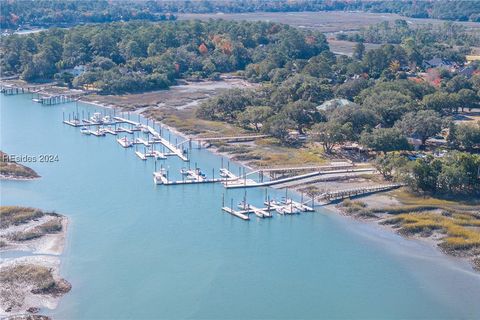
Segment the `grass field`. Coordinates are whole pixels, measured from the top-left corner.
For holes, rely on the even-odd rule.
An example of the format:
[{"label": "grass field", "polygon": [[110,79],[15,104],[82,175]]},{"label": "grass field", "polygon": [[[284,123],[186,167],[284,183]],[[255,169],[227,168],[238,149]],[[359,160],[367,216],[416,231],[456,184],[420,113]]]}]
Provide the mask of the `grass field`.
[{"label": "grass field", "polygon": [[[181,20],[192,19],[201,19],[205,20],[211,18],[215,19],[236,20],[259,21],[258,20],[289,24],[297,27],[314,29],[326,33],[333,33],[341,31],[347,32],[350,31],[356,31],[363,27],[375,24],[384,21],[393,21],[397,19],[404,19],[413,25],[422,25],[431,24],[436,25],[445,23],[445,20],[407,18],[397,14],[379,13],[354,12],[334,11],[329,11],[327,12],[263,12],[232,14],[221,14],[217,13],[207,14],[179,14],[177,18]],[[480,23],[468,22],[457,22],[463,25],[468,29],[480,29]]]}]

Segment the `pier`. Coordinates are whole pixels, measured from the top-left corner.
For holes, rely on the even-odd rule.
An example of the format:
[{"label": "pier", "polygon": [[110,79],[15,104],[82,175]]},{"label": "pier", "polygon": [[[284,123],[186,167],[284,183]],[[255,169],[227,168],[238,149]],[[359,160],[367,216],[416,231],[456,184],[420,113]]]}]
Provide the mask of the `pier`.
[{"label": "pier", "polygon": [[31,99],[35,102],[42,103],[40,104],[47,105],[53,105],[78,101],[83,94],[59,94],[61,95],[56,95],[42,96],[37,98]]},{"label": "pier", "polygon": [[9,84],[4,84],[0,85],[0,92],[4,94],[5,95],[15,95],[33,93],[37,93],[42,91],[52,86],[53,85],[32,86],[25,86]]},{"label": "pier", "polygon": [[222,210],[232,215],[244,220],[250,220],[249,216],[245,213],[247,213],[247,211],[236,211],[229,207],[222,207]]},{"label": "pier", "polygon": [[225,178],[219,178],[211,177],[213,178],[208,178],[203,174],[199,168],[191,169],[182,169],[182,180],[168,180],[168,171],[165,170],[165,168],[162,168],[158,171],[153,172],[154,179],[154,183],[158,185],[179,185],[194,184],[215,183],[224,182]]},{"label": "pier", "polygon": [[[173,144],[169,141],[163,138],[160,133],[150,126],[141,124],[142,123],[132,121],[121,117],[114,117],[114,120],[124,123],[128,123],[136,127],[138,127],[145,131],[151,135],[152,135],[153,139],[152,143],[159,143],[163,145],[168,149],[175,155],[184,161],[189,161],[187,157],[184,153],[183,150],[179,148]],[[143,141],[141,142],[147,146],[151,143]]]},{"label": "pier", "polygon": [[311,212],[315,211],[314,209],[298,202],[290,201],[282,203],[275,200],[268,200],[263,203],[267,207],[261,208],[256,207],[243,201],[238,205],[240,210],[234,210],[233,207],[222,206],[222,210],[244,220],[249,220],[249,214],[255,214],[259,218],[271,218],[272,216],[271,211],[276,211],[278,214],[283,215],[294,214],[302,212]]},{"label": "pier", "polygon": [[242,188],[261,187],[279,185],[288,182],[301,180],[325,174],[337,174],[341,175],[346,173],[355,172],[361,172],[366,173],[371,172],[375,169],[369,168],[353,168],[349,169],[333,170],[321,171],[317,171],[295,176],[289,177],[263,182],[258,182],[252,179],[248,179],[245,177],[249,174],[245,174],[242,178],[241,176],[237,181],[230,183],[225,183],[225,188]]},{"label": "pier", "polygon": [[334,202],[344,199],[349,198],[366,195],[379,192],[387,191],[398,188],[403,186],[405,184],[394,183],[396,184],[392,184],[378,185],[365,187],[346,189],[331,191],[323,193],[315,198],[324,204],[328,204]]},{"label": "pier", "polygon": [[255,135],[245,135],[237,136],[205,137],[199,137],[190,139],[183,142],[181,143],[192,142],[196,142],[199,147],[205,146],[203,147],[209,147],[211,143],[216,142],[221,142],[234,143],[254,141],[254,140],[268,137],[271,135],[263,134],[259,134]]},{"label": "pier", "polygon": [[[70,118],[70,114],[67,120],[64,115],[63,123],[75,127],[82,127],[82,132],[89,135],[100,136],[105,136],[105,134],[117,135],[119,133],[125,133],[132,134],[137,131],[142,131],[149,137],[145,138],[139,137],[129,140],[125,137],[116,140],[123,148],[128,148],[135,145],[143,145],[149,148],[156,144],[161,144],[171,152],[166,153],[153,150],[143,153],[136,151],[136,155],[141,159],[145,161],[147,157],[154,157],[157,159],[164,159],[168,156],[176,156],[185,162],[189,161],[186,152],[166,139],[162,137],[160,133],[150,126],[118,116],[111,117],[107,115],[102,117],[101,113],[95,112],[92,117],[85,119],[80,119],[76,113]],[[96,130],[83,130],[89,127],[96,127]],[[131,126],[131,129],[121,125]]]}]

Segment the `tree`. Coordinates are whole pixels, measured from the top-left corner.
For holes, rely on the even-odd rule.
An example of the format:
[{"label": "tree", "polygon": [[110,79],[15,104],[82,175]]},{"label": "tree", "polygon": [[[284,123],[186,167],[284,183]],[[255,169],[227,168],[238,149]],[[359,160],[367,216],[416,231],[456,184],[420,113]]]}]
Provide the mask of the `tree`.
[{"label": "tree", "polygon": [[441,192],[446,194],[463,195],[465,196],[470,195],[476,196],[480,195],[480,177],[479,173],[480,167],[480,156],[467,153],[457,152],[453,152],[446,155],[441,161],[441,170],[437,177],[437,189]]},{"label": "tree", "polygon": [[477,105],[479,100],[479,96],[477,96],[473,90],[469,89],[462,89],[458,91],[458,102],[457,107],[461,107],[462,113],[466,107],[467,108],[471,110],[473,108]]},{"label": "tree", "polygon": [[394,125],[401,130],[405,134],[410,137],[416,138],[421,140],[422,146],[424,146],[427,139],[435,135],[441,131],[442,127],[442,120],[440,116],[437,112],[430,110],[423,110],[416,112],[410,112],[404,115],[400,121]]},{"label": "tree", "polygon": [[335,94],[335,96],[353,101],[354,97],[358,95],[361,91],[367,88],[371,85],[370,81],[369,81],[365,79],[361,78],[360,79],[350,80],[340,85],[336,86],[334,90]]},{"label": "tree", "polygon": [[363,42],[357,42],[355,45],[353,53],[353,56],[355,59],[362,60],[365,52],[365,44],[364,46]]},{"label": "tree", "polygon": [[447,114],[452,112],[456,107],[457,102],[452,95],[447,93],[441,92],[436,92],[423,97],[422,103],[426,108],[443,114]]},{"label": "tree", "polygon": [[270,118],[261,130],[271,135],[279,140],[283,144],[288,144],[292,143],[290,136],[290,129],[294,128],[297,125],[291,120],[286,118],[281,115],[277,115]]},{"label": "tree", "polygon": [[448,123],[448,131],[447,142],[449,146],[453,148],[457,148],[459,143],[457,137],[457,126],[453,120],[449,120]]},{"label": "tree", "polygon": [[390,127],[407,112],[414,109],[414,103],[410,97],[401,93],[391,90],[387,90],[367,96],[363,103],[363,107],[374,111],[381,119],[384,125]]},{"label": "tree", "polygon": [[380,121],[379,117],[371,110],[357,105],[353,103],[352,104],[338,107],[329,113],[328,118],[331,121],[336,121],[343,125],[343,124],[350,123],[352,130],[352,139],[357,140],[362,131],[373,128],[373,127],[377,126]]},{"label": "tree", "polygon": [[380,151],[384,153],[392,151],[403,150],[409,150],[410,146],[405,136],[399,129],[395,128],[378,128],[380,129],[375,129],[371,132],[364,131],[361,136],[360,141],[361,144],[376,151]]},{"label": "tree", "polygon": [[224,120],[230,122],[234,122],[238,114],[244,111],[247,106],[252,105],[252,95],[249,91],[238,89],[233,89],[222,93],[202,103],[197,111],[197,116],[204,119],[213,120]]},{"label": "tree", "polygon": [[319,114],[315,106],[313,103],[301,100],[297,101],[289,104],[283,108],[281,112],[289,119],[293,121],[296,125],[299,134],[303,134],[303,129],[308,126],[315,122],[319,118]]},{"label": "tree", "polygon": [[463,124],[457,125],[456,134],[456,142],[464,149],[468,151],[473,152],[475,148],[480,147],[480,121],[475,124]]},{"label": "tree", "polygon": [[323,81],[308,75],[296,74],[283,82],[279,87],[275,89],[270,98],[272,105],[275,106],[280,107],[291,102],[302,100],[314,103],[319,104],[332,97],[333,95],[330,86]]},{"label": "tree", "polygon": [[339,144],[348,141],[352,134],[352,128],[350,123],[342,124],[336,121],[329,121],[316,124],[312,127],[310,134],[311,138],[314,142],[321,142],[324,148],[325,152],[331,153],[334,147]]},{"label": "tree", "polygon": [[268,106],[248,106],[243,112],[239,114],[237,118],[240,124],[245,127],[253,125],[256,131],[260,131],[260,125],[264,124],[265,121],[271,116],[272,116],[273,112],[272,108]]},{"label": "tree", "polygon": [[374,165],[377,170],[385,179],[390,180],[394,179],[397,180],[402,180],[401,177],[405,175],[408,171],[407,167],[408,161],[406,157],[402,156],[395,152],[390,152],[378,156],[375,158]]},{"label": "tree", "polygon": [[439,159],[433,159],[433,157],[429,156],[427,158],[417,159],[414,163],[411,174],[412,174],[412,179],[408,180],[409,186],[413,189],[417,191],[421,191],[434,192],[437,190],[437,183],[438,177],[441,171],[442,165]]}]

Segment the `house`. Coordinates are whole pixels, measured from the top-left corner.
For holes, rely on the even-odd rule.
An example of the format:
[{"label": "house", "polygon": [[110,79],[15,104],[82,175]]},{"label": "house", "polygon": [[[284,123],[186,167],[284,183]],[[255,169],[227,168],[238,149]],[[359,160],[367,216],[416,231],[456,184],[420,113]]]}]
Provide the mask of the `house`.
[{"label": "house", "polygon": [[467,63],[470,63],[476,61],[480,61],[480,55],[466,55],[466,59]]},{"label": "house", "polygon": [[336,99],[329,100],[320,105],[315,108],[318,110],[324,110],[336,108],[343,107],[351,105],[356,105],[355,103],[350,101],[346,99],[340,98],[339,100],[338,98]]},{"label": "house", "polygon": [[459,74],[464,76],[468,78],[470,78],[474,73],[476,69],[475,68],[473,65],[468,65],[462,68],[458,71]]},{"label": "house", "polygon": [[82,74],[86,71],[86,69],[84,65],[78,65],[73,68],[69,69],[65,69],[64,72],[72,74],[75,78],[76,77]]},{"label": "house", "polygon": [[450,61],[442,59],[442,58],[435,57],[431,59],[423,62],[422,65],[425,69],[434,68],[450,68],[454,66],[454,64]]}]

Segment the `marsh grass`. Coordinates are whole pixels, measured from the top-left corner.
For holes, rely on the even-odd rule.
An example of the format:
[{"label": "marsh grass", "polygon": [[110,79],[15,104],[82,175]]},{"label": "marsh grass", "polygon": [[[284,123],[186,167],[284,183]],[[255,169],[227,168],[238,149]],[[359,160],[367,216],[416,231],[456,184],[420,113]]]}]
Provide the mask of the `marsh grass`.
[{"label": "marsh grass", "polygon": [[5,161],[8,155],[0,151],[0,175],[17,178],[35,178],[39,177],[37,173],[32,169],[30,168],[15,162]]},{"label": "marsh grass", "polygon": [[434,197],[430,196],[420,196],[410,192],[406,188],[402,188],[392,191],[392,195],[396,197],[402,204],[409,205],[428,205],[447,208],[451,209],[464,210],[470,210],[474,209],[480,211],[480,199],[476,198],[455,199],[439,198]]},{"label": "marsh grass", "polygon": [[[6,228],[13,225],[17,225],[21,224],[26,223],[34,219],[38,219],[48,213],[46,213],[37,209],[25,207],[11,206],[0,206],[0,228]],[[48,214],[53,214],[52,212]]]},{"label": "marsh grass", "polygon": [[33,285],[34,289],[32,289],[41,292],[47,291],[55,286],[55,281],[52,274],[52,270],[46,267],[38,265],[30,264],[20,264],[9,267],[3,268],[0,272],[0,283],[19,284],[24,284]]},{"label": "marsh grass", "polygon": [[51,234],[59,232],[62,230],[62,224],[60,218],[54,218],[50,220],[32,229],[32,230],[13,233],[9,238],[13,241],[26,241],[34,239],[39,238],[47,234]]},{"label": "marsh grass", "polygon": [[459,214],[457,213],[449,215],[440,214],[433,212],[411,212],[397,215],[396,217],[385,220],[383,224],[392,225],[398,229],[399,233],[406,235],[414,235],[418,234],[425,235],[430,235],[434,230],[446,235],[440,244],[440,246],[449,251],[465,250],[480,247],[480,232],[467,228],[472,227],[479,226],[480,220],[475,214]]},{"label": "marsh grass", "polygon": [[340,206],[342,207],[342,210],[348,214],[354,215],[359,217],[368,218],[377,218],[377,217],[374,212],[367,208],[367,204],[365,202],[357,200],[355,201],[350,199],[346,199],[341,202]]}]

